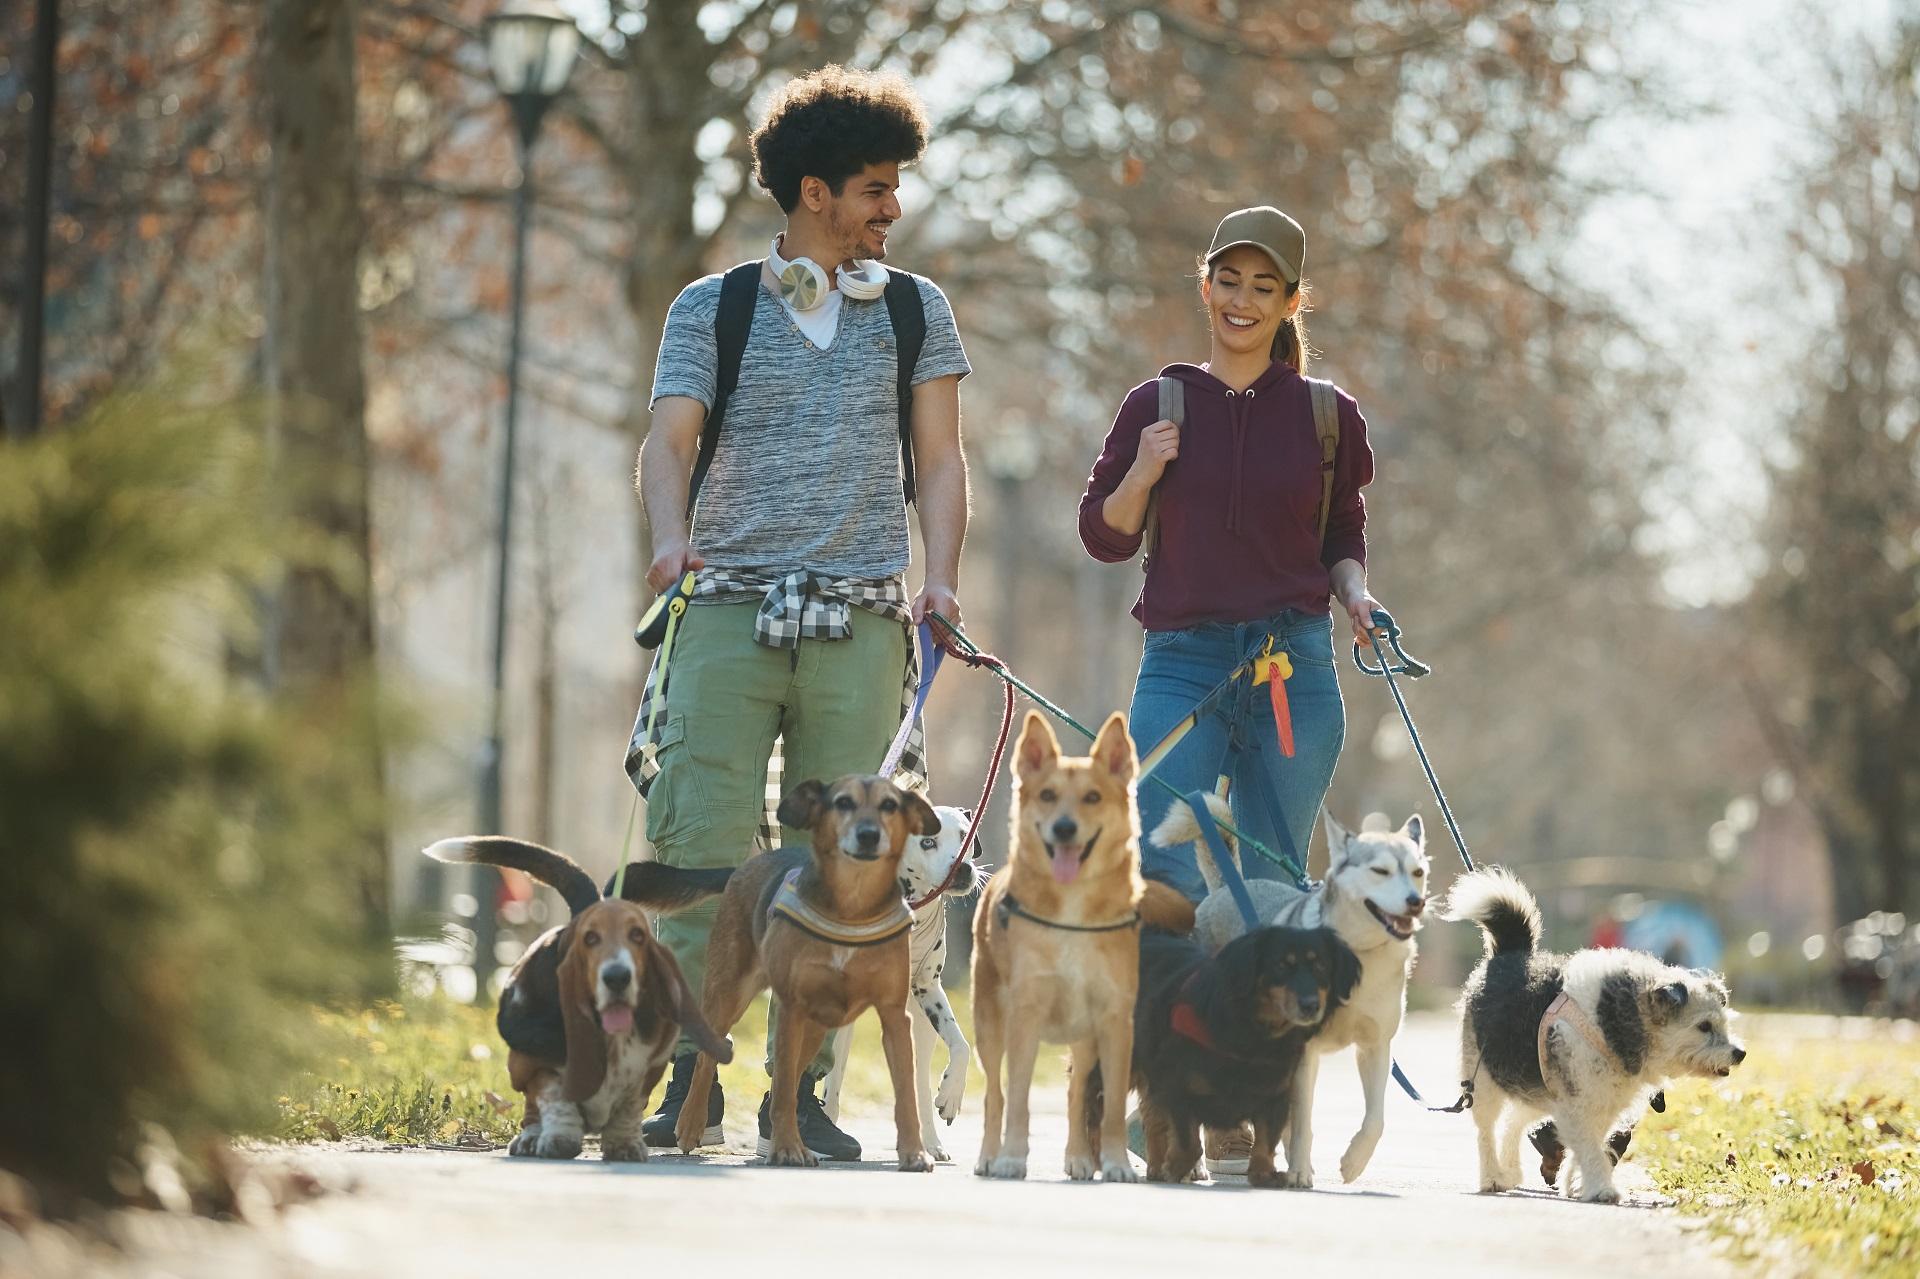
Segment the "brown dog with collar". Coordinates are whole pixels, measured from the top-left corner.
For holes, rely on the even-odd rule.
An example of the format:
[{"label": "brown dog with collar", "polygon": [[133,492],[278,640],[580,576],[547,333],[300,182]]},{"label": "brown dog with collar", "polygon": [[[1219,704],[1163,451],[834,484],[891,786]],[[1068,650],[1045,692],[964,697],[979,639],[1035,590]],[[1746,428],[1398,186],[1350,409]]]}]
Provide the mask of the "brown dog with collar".
[{"label": "brown dog with collar", "polygon": [[[976,1174],[996,1178],[1024,1178],[1029,1154],[1029,1094],[1040,1041],[1071,1045],[1070,1114],[1082,1114],[1088,1081],[1098,1065],[1112,1078],[1129,1077],[1142,922],[1184,933],[1194,925],[1193,905],[1171,886],[1144,881],[1140,872],[1139,819],[1135,802],[1136,756],[1123,716],[1115,712],[1105,723],[1088,757],[1065,757],[1044,718],[1029,710],[1015,753],[1012,845],[1007,869],[993,878],[975,915],[972,985],[976,1047],[986,1076],[985,1125]],[[1127,1153],[1125,1107],[1107,1106],[1096,1145],[1083,1124],[1071,1124],[1064,1165],[1074,1180],[1138,1181]]]},{"label": "brown dog with collar", "polygon": [[[849,775],[831,784],[807,780],[785,794],[777,813],[783,825],[813,832],[811,849],[778,848],[751,858],[732,874],[710,934],[701,1010],[708,1024],[727,1034],[759,992],[770,987],[780,1006],[772,1040],[771,1165],[814,1166],[817,1161],[798,1133],[796,1101],[800,1074],[829,1031],[849,1024],[870,1007],[877,1011],[895,1099],[898,1165],[901,1171],[930,1171],[935,1163],[921,1144],[909,1010],[909,913],[899,887],[899,864],[909,837],[939,833],[940,821],[927,801],[876,776]],[[698,1146],[717,1065],[711,1056],[700,1054],[675,1132],[683,1152]]]}]

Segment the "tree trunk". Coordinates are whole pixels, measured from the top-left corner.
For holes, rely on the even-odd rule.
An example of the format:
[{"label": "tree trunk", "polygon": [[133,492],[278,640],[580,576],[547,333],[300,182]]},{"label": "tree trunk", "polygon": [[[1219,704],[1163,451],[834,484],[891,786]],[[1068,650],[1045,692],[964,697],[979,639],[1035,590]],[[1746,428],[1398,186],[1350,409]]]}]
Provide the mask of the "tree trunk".
[{"label": "tree trunk", "polygon": [[[294,695],[338,698],[351,737],[342,747],[358,761],[353,793],[376,802],[383,792],[373,689],[374,628],[370,570],[369,451],[363,425],[365,394],[358,301],[358,261],[363,232],[358,190],[353,0],[267,0],[263,13],[261,74],[271,152],[266,208],[266,326],[264,374],[270,401],[269,437],[275,484],[297,529],[321,539],[322,553],[300,555],[289,568],[268,625],[266,668],[268,681]],[[346,864],[371,929],[385,929],[389,909],[384,821],[366,821]]]}]

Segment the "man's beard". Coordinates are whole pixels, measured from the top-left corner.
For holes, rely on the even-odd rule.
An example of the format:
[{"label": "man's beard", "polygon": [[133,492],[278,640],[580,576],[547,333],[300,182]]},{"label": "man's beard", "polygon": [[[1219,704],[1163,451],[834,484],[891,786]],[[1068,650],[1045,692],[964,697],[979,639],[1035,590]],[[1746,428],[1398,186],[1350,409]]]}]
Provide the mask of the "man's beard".
[{"label": "man's beard", "polygon": [[849,257],[854,260],[885,260],[886,247],[883,241],[869,250],[868,242],[869,234],[867,223],[863,221],[844,220],[837,210],[829,219],[829,230],[836,243],[845,246]]}]

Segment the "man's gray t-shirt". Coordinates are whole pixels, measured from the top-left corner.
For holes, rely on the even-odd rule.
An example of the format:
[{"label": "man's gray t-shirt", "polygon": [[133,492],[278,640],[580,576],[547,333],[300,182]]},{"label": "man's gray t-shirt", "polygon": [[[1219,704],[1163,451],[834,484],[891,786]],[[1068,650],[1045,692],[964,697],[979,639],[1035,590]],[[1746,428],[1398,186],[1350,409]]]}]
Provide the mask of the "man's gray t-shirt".
[{"label": "man's gray t-shirt", "polygon": [[[904,574],[911,556],[900,464],[895,337],[884,299],[844,299],[832,346],[823,350],[804,337],[781,301],[760,287],[736,390],[727,402],[723,434],[697,501],[691,533],[692,546],[714,567],[820,571],[835,577],[889,578]],[[669,309],[651,397],[684,396],[713,407],[717,362],[714,323],[722,277],[714,274],[687,286]],[[912,384],[970,372],[949,304],[933,282],[917,277],[927,329]]]}]

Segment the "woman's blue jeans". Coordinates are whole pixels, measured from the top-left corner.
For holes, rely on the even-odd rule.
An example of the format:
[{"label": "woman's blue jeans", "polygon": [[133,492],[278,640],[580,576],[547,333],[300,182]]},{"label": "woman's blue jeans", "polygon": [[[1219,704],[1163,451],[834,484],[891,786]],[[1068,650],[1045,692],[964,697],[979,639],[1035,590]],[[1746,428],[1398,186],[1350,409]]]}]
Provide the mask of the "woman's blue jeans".
[{"label": "woman's blue jeans", "polygon": [[[1276,651],[1288,652],[1294,672],[1285,684],[1296,751],[1290,759],[1280,754],[1270,693],[1264,685],[1222,699],[1138,786],[1144,872],[1177,887],[1197,902],[1207,892],[1191,844],[1162,850],[1150,838],[1174,797],[1153,778],[1165,779],[1182,793],[1213,790],[1222,771],[1229,771],[1234,827],[1282,856],[1295,855],[1303,872],[1313,825],[1328,790],[1345,736],[1345,715],[1333,658],[1331,617],[1288,610],[1271,618],[1245,623],[1206,623],[1180,630],[1147,632],[1129,718],[1129,730],[1141,755],[1151,749],[1242,661],[1261,651],[1270,635]],[[1248,849],[1240,859],[1249,877],[1288,878],[1282,869]]]}]

